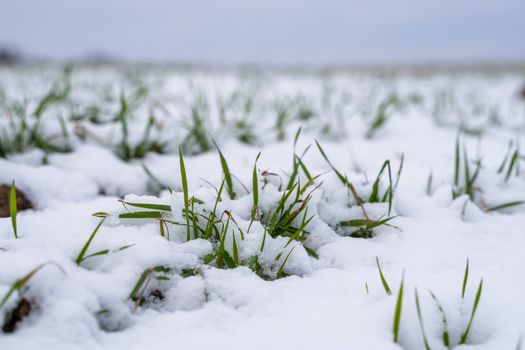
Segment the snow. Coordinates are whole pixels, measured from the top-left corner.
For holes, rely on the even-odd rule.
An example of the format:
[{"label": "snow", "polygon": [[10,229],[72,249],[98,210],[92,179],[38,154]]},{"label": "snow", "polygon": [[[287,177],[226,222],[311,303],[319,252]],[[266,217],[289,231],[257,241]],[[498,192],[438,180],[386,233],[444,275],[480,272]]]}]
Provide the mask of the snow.
[{"label": "snow", "polygon": [[[516,96],[525,75],[516,72],[494,75],[478,73],[420,75],[407,73],[383,77],[370,72],[338,72],[328,76],[312,74],[272,73],[250,77],[237,72],[146,70],[139,75],[151,89],[152,100],[166,97],[166,112],[157,111],[163,124],[153,134],[169,143],[164,154],[149,153],[143,159],[121,160],[116,149],[122,136],[119,123],[105,124],[103,128],[85,121],[68,122],[70,131],[82,125],[99,138],[70,138],[73,152],[48,154],[32,149],[0,159],[0,183],[10,184],[12,180],[34,203],[36,208],[17,214],[19,238],[14,240],[10,218],[0,218],[0,298],[7,292],[13,282],[41,264],[45,266],[32,277],[22,295],[36,305],[13,333],[0,334],[0,349],[50,347],[54,349],[201,349],[212,346],[217,349],[424,349],[413,291],[418,290],[426,333],[432,349],[446,349],[441,340],[442,316],[428,290],[432,291],[444,308],[454,349],[514,349],[525,329],[524,273],[525,259],[525,204],[487,213],[485,208],[510,201],[525,200],[525,174],[510,177],[497,172],[511,139],[518,145],[525,141],[525,102]],[[202,263],[216,246],[203,238],[186,241],[186,226],[169,226],[169,238],[160,236],[158,221],[118,218],[120,212],[148,210],[123,206],[120,201],[171,205],[170,221],[185,222],[178,144],[183,143],[189,106],[194,97],[191,86],[207,98],[209,114],[206,126],[226,158],[234,179],[235,200],[227,197],[225,188],[217,209],[218,216],[232,215],[224,246],[233,257],[234,236],[241,262],[257,255],[266,275],[273,277],[289,251],[294,248],[282,270],[290,276],[265,281],[245,266],[224,270]],[[295,147],[298,155],[311,145],[303,160],[311,174],[322,174],[308,203],[309,234],[303,243],[282,236],[270,237],[259,220],[252,221],[252,170],[258,151],[259,211],[269,213],[282,196],[292,169],[295,133],[300,125],[303,129]],[[387,226],[379,226],[371,239],[349,237],[354,229],[340,225],[341,221],[365,218],[355,199],[330,168],[315,144],[317,139],[334,166],[349,177],[361,198],[369,198],[377,172],[386,159],[390,159],[394,179],[403,153],[404,163],[390,214],[387,203],[364,203],[364,208],[371,220],[394,216]],[[197,213],[211,212],[223,176],[218,154],[212,147],[208,152],[184,155],[190,193],[203,202],[194,204]],[[233,118],[222,125],[213,104],[257,83],[264,87],[256,91],[250,122],[258,139],[250,146],[238,140]],[[71,77],[76,108],[101,101],[93,95],[94,86],[105,86],[119,96],[118,78],[130,93],[133,85],[116,69],[78,68]],[[46,93],[49,76],[60,77],[59,70],[0,70],[5,97],[32,100]],[[453,198],[454,149],[459,125],[465,130],[461,139],[471,159],[483,158],[474,202],[466,194]],[[307,101],[317,113],[313,120],[292,120],[284,125],[284,141],[275,130],[274,102],[295,99]],[[155,266],[170,266],[169,280],[150,279],[149,290],[159,289],[163,297],[139,307],[127,299],[142,272]],[[391,111],[385,125],[370,138],[365,135],[378,105],[394,92],[404,102],[417,93],[423,100]],[[86,259],[79,267],[74,261],[101,218],[92,216],[96,211],[109,214],[89,247],[88,253],[130,246],[123,250]],[[140,142],[149,110],[143,104],[136,109],[129,129],[130,141]],[[392,328],[398,290],[403,275],[404,289],[399,344],[394,343]],[[480,279],[484,288],[466,345],[456,345],[469,319]],[[16,306],[21,294],[16,292],[1,310],[0,321]],[[42,116],[52,126],[57,114],[64,114],[65,106],[55,106]],[[119,111],[118,98],[104,106],[103,118],[110,118]],[[386,295],[375,261],[379,262],[393,294]],[[469,277],[465,297],[461,297],[465,263],[469,258]],[[144,167],[171,190],[159,191]],[[439,105],[440,93],[453,91],[455,97]],[[180,276],[185,269],[198,269],[202,272],[189,277]],[[242,115],[242,108],[234,100],[231,114]],[[389,184],[384,176],[379,187],[382,194]],[[302,244],[316,251],[318,259],[309,255]],[[11,116],[0,108],[2,124]],[[489,119],[496,107],[498,122]],[[433,176],[429,194],[427,188],[429,173]],[[480,138],[472,130],[484,128]],[[436,104],[446,111],[434,112]],[[302,186],[308,179],[301,173]]]}]

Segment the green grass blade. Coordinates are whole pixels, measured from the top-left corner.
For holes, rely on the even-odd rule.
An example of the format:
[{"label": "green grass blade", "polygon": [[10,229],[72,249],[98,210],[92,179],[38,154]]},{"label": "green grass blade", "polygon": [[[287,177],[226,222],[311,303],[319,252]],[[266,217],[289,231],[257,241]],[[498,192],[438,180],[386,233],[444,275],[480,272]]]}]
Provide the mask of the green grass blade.
[{"label": "green grass blade", "polygon": [[485,210],[486,212],[497,211],[519,205],[525,204],[525,201],[521,200],[523,201],[516,201],[500,204],[489,208]]},{"label": "green grass blade", "polygon": [[395,191],[397,189],[401,175],[403,169],[404,163],[404,153],[402,153],[400,161],[400,164],[398,170],[396,174],[396,179],[393,187],[393,191]]},{"label": "green grass blade", "polygon": [[404,282],[404,272],[403,274],[398,293],[398,297],[396,303],[395,311],[394,316],[393,326],[394,342],[398,344],[399,336],[399,332],[401,319],[402,307],[403,296]]},{"label": "green grass blade", "polygon": [[448,330],[448,323],[445,312],[441,304],[433,292],[429,290],[429,292],[436,305],[442,316],[442,338],[443,344],[446,348],[450,348],[450,338]]},{"label": "green grass blade", "polygon": [[179,155],[180,167],[182,187],[183,190],[184,204],[186,222],[187,234],[187,240],[188,242],[191,238],[190,232],[189,211],[189,199],[187,178],[185,166],[181,148],[179,145]]},{"label": "green grass blade", "polygon": [[460,344],[465,344],[467,340],[474,318],[476,312],[478,307],[482,292],[483,282],[483,278],[480,282],[476,295],[473,307],[469,321],[468,325],[461,337],[459,345]]},{"label": "green grass blade", "polygon": [[217,217],[216,212],[218,204],[221,199],[221,195],[225,185],[225,180],[223,179],[221,183],[221,185],[217,193],[216,199],[212,210],[207,219],[207,222],[206,227],[204,231],[203,238],[208,240],[211,236],[215,227],[214,224],[216,217]]},{"label": "green grass blade", "polygon": [[18,238],[17,225],[17,206],[16,189],[14,180],[13,180],[10,191],[10,213],[12,226],[15,238],[17,239]]},{"label": "green grass blade", "polygon": [[259,152],[256,158],[253,169],[252,178],[252,183],[253,203],[253,208],[252,217],[256,216],[259,200],[259,190],[257,168],[257,162],[261,154],[261,152]]},{"label": "green grass blade", "polygon": [[163,217],[161,212],[157,211],[140,211],[138,212],[132,212],[119,214],[118,217],[124,219],[162,219]]},{"label": "green grass blade", "polygon": [[463,282],[462,289],[462,299],[464,299],[466,288],[468,283],[469,269],[469,260],[467,257],[466,265]]},{"label": "green grass blade", "polygon": [[130,202],[122,201],[123,204],[130,206],[139,208],[156,210],[161,211],[171,212],[171,206],[169,205],[154,204],[146,203],[134,203]]},{"label": "green grass blade", "polygon": [[213,139],[212,139],[215,146],[216,147],[219,154],[220,160],[221,165],[226,183],[226,188],[230,199],[235,199],[236,195],[235,190],[234,192],[233,185],[232,176],[230,171],[226,160],[223,154],[218,146]]},{"label": "green grass blade", "polygon": [[239,266],[239,262],[238,249],[237,245],[234,231],[232,231],[232,236],[233,240],[232,242],[233,256],[233,260],[235,264],[235,266]]},{"label": "green grass blade", "polygon": [[198,231],[199,229],[197,221],[197,216],[195,213],[195,198],[193,195],[191,202],[191,208],[192,226],[194,235],[194,239],[198,239]]},{"label": "green grass blade", "polygon": [[379,271],[381,282],[384,288],[387,295],[391,295],[392,293],[390,288],[384,276],[381,268],[380,265],[378,257],[376,257],[376,263]]},{"label": "green grass blade", "polygon": [[75,262],[78,266],[83,261],[86,253],[90,245],[93,240],[99,229],[103,223],[105,221],[106,217],[102,217],[102,218],[93,231],[89,238],[86,242],[75,260]]},{"label": "green grass blade", "polygon": [[500,174],[502,173],[508,160],[508,158],[510,155],[512,151],[513,142],[514,141],[510,140],[508,145],[507,150],[504,157],[502,162],[498,168],[497,173]]},{"label": "green grass blade", "polygon": [[424,327],[422,316],[422,313],[419,298],[417,288],[415,290],[415,295],[416,309],[420,328],[422,335],[425,348],[425,350],[431,350],[426,333]]},{"label": "green grass blade", "polygon": [[366,213],[363,206],[362,205],[363,201],[357,193],[352,183],[335,168],[328,158],[326,154],[316,139],[316,144],[321,154],[330,167],[336,174],[336,175],[339,179],[351,192],[354,197],[355,200],[357,205],[362,209],[363,213],[367,214]]},{"label": "green grass blade", "polygon": [[83,258],[82,261],[84,261],[92,257],[104,255],[107,255],[113,253],[119,252],[125,250],[134,246],[134,244],[130,244],[114,249],[105,249],[88,255]]},{"label": "green grass blade", "polygon": [[454,185],[457,187],[459,185],[459,181],[460,161],[460,134],[458,133],[456,138],[455,149],[455,153],[454,172]]},{"label": "green grass blade", "polygon": [[153,272],[153,268],[148,268],[142,272],[129,295],[127,299],[135,301],[138,300],[139,294],[140,291],[150,277]]},{"label": "green grass blade", "polygon": [[344,227],[365,227],[369,229],[377,227],[382,225],[387,224],[387,222],[395,218],[396,218],[396,216],[392,216],[384,219],[375,220],[369,219],[355,219],[343,221],[338,224]]},{"label": "green grass blade", "polygon": [[49,261],[50,262],[43,263],[38,266],[32,270],[22,277],[16,280],[0,301],[0,310],[5,305],[15,291],[19,290],[26,286],[30,279],[39,271],[44,267],[48,265],[55,265],[64,275],[66,274],[62,267],[55,262]]},{"label": "green grass blade", "polygon": [[517,149],[513,154],[505,177],[505,183],[506,181],[507,183],[510,178],[512,173],[513,168],[518,166],[519,158],[519,153]]},{"label": "green grass blade", "polygon": [[291,249],[285,258],[283,262],[278,270],[276,277],[279,278],[284,277],[284,273],[283,271],[286,264],[291,254],[295,248],[296,247],[292,247]]},{"label": "green grass blade", "polygon": [[259,249],[261,253],[264,251],[265,244],[267,232],[267,230],[265,226],[264,229],[263,238],[261,242],[260,249]]}]

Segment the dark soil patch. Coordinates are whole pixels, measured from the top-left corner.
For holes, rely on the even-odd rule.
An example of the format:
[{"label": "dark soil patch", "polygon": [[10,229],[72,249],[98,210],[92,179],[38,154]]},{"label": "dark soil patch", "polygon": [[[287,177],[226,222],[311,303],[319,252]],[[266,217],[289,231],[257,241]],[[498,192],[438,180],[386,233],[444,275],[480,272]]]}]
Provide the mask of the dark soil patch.
[{"label": "dark soil patch", "polygon": [[[9,202],[10,196],[10,186],[6,185],[0,185],[0,217],[10,217],[10,206]],[[33,204],[31,202],[24,193],[20,190],[16,188],[17,196],[17,211],[20,211],[33,208]]]},{"label": "dark soil patch", "polygon": [[18,323],[24,318],[30,314],[32,306],[29,300],[25,298],[22,298],[14,309],[9,312],[6,316],[4,323],[2,327],[3,332],[7,333],[11,333],[15,331]]}]

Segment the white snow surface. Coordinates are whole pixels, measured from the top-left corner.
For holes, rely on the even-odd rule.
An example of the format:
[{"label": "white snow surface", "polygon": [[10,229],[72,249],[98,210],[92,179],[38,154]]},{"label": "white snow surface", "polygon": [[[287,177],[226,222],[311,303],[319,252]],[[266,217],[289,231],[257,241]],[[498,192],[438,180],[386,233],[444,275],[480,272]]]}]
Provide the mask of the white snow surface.
[{"label": "white snow surface", "polygon": [[[216,111],[210,111],[209,129],[229,164],[238,197],[220,201],[217,212],[229,211],[244,233],[244,240],[234,225],[224,244],[232,255],[232,238],[235,234],[241,261],[258,254],[264,234],[263,225],[256,220],[247,233],[252,211],[252,171],[257,154],[261,152],[257,165],[261,187],[264,171],[277,173],[285,184],[292,169],[295,133],[300,125],[303,129],[295,147],[298,154],[311,145],[303,160],[311,174],[322,174],[315,182],[321,184],[308,203],[309,215],[314,215],[305,244],[317,252],[318,258],[309,256],[300,243],[282,237],[268,238],[258,260],[267,268],[283,250],[285,255],[295,246],[283,270],[290,276],[266,282],[248,268],[220,269],[202,263],[213,247],[207,239],[186,240],[186,227],[173,226],[169,240],[160,235],[157,221],[119,219],[117,215],[126,211],[119,200],[171,205],[174,220],[185,221],[181,213],[184,206],[177,143],[183,142],[186,105],[169,105],[165,125],[154,136],[170,142],[165,153],[125,162],[112,148],[121,133],[118,126],[83,125],[106,142],[73,140],[73,152],[48,154],[43,165],[41,151],[29,150],[0,159],[0,184],[15,183],[33,202],[36,208],[17,213],[19,239],[14,238],[10,218],[0,218],[0,299],[16,281],[41,264],[47,264],[0,309],[0,322],[23,296],[33,302],[31,313],[18,324],[15,332],[0,334],[0,349],[208,349],[424,349],[414,294],[417,287],[425,331],[431,349],[446,349],[442,341],[443,317],[428,290],[437,297],[444,310],[453,349],[515,349],[522,334],[525,338],[525,204],[490,213],[483,209],[506,202],[525,200],[525,170],[508,179],[497,171],[511,139],[516,144],[525,143],[525,101],[517,96],[525,75],[515,72],[496,75],[477,73],[419,75],[405,72],[385,77],[365,72],[321,75],[301,73],[259,73],[247,78],[239,72],[189,71],[141,72],[155,94],[188,101],[195,85],[212,101],[237,89],[245,91],[259,84],[256,116],[252,118],[258,138],[254,145],[240,142],[230,124],[221,127]],[[373,238],[353,238],[337,223],[362,216],[354,200],[316,148],[317,139],[336,168],[346,174],[364,198],[370,194],[372,182],[386,158],[391,160],[394,178],[403,153],[404,161],[393,204],[391,226],[378,227]],[[213,150],[184,157],[191,194],[205,202],[201,206],[211,209],[223,176],[218,153]],[[465,195],[452,199],[455,144],[459,126],[470,130],[482,128],[482,134],[463,132],[462,141],[472,158],[479,156],[484,161],[477,182],[477,203]],[[177,270],[200,268],[203,274],[183,278],[174,272],[167,281],[152,281],[163,293],[163,300],[138,308],[127,298],[144,269],[162,265]],[[61,74],[54,71],[0,70],[1,83],[9,99],[45,93],[49,78]],[[319,115],[312,121],[292,121],[285,126],[286,138],[275,137],[271,101],[299,97],[310,102]],[[365,131],[383,98],[392,93],[406,99],[417,93],[423,100],[392,112],[383,127],[369,139]],[[122,74],[112,68],[81,69],[73,73],[74,85],[105,85],[119,92]],[[89,247],[89,253],[132,245],[124,250],[90,258],[78,266],[74,261],[100,219],[91,215],[96,212],[110,213]],[[278,176],[267,176],[268,183],[260,192],[260,209],[267,212],[281,196]],[[433,109],[440,91],[453,91],[459,102],[438,115]],[[129,128],[129,139],[140,140],[148,112],[139,108]],[[466,344],[457,345],[470,317],[480,279],[484,287]],[[398,344],[393,341],[394,312],[402,278],[404,291]],[[388,203],[366,203],[365,208],[372,219],[385,217]],[[144,166],[161,182],[174,190],[156,193]],[[98,99],[79,88],[75,98],[88,104]],[[376,263],[377,258],[393,294],[385,293]],[[466,260],[469,259],[469,276],[464,299],[461,294]],[[57,108],[43,115],[51,130]],[[490,121],[491,107],[497,108],[498,122]],[[323,101],[329,98],[349,101],[345,105]],[[26,89],[30,81],[36,81],[33,90]],[[433,180],[427,194],[429,173]],[[79,123],[66,124],[72,131]],[[117,113],[116,103],[108,115]],[[388,186],[384,176],[380,188]]]}]

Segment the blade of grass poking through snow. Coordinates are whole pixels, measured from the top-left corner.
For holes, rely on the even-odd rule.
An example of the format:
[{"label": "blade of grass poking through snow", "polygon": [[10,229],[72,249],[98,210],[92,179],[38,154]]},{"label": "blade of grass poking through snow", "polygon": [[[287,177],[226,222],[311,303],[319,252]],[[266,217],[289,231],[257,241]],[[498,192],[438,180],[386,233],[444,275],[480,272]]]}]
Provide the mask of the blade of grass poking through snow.
[{"label": "blade of grass poking through snow", "polygon": [[376,257],[376,263],[379,271],[381,282],[385,291],[388,294],[386,295],[391,295],[392,293],[390,288],[384,276],[381,268],[380,265],[378,257]]},{"label": "blade of grass poking through snow", "polygon": [[[386,160],[383,164],[380,170],[372,187],[372,192],[369,198],[368,202],[372,203],[383,202],[388,201],[389,206],[388,207],[388,214],[391,214],[393,195],[393,188],[391,170],[390,161]],[[379,192],[379,185],[381,177],[385,169],[388,171],[389,185],[384,195],[380,199]]]},{"label": "blade of grass poking through snow", "polygon": [[428,341],[424,327],[422,316],[421,308],[417,289],[416,287],[415,292],[415,297],[416,309],[419,323],[421,332],[422,334],[424,345],[426,350],[431,350]]},{"label": "blade of grass poking through snow", "polygon": [[266,226],[263,226],[264,231],[263,234],[263,238],[261,242],[260,249],[259,249],[261,253],[264,251],[265,244],[267,232]]},{"label": "blade of grass poking through snow", "polygon": [[81,262],[85,260],[85,255],[91,243],[98,231],[101,226],[105,220],[107,216],[108,215],[104,216],[101,216],[101,219],[90,236],[88,240],[87,240],[79,254],[75,260],[75,262],[78,266]]},{"label": "blade of grass poking through snow", "polygon": [[339,179],[351,192],[355,199],[356,203],[361,209],[365,217],[368,219],[368,216],[363,206],[363,201],[359,196],[353,185],[348,179],[347,177],[342,175],[333,165],[328,158],[326,154],[322,148],[317,140],[315,140],[317,146],[321,154],[330,167],[336,174]]},{"label": "blade of grass poking through snow", "polygon": [[508,145],[507,150],[504,157],[502,162],[497,171],[498,174],[502,173],[504,169],[510,155],[512,151],[513,142],[514,141],[510,140]]},{"label": "blade of grass poking through snow", "polygon": [[162,183],[151,171],[144,163],[141,163],[141,166],[144,171],[148,177],[151,181],[157,188],[162,189],[166,188],[167,186]]},{"label": "blade of grass poking through snow", "polygon": [[386,225],[388,221],[392,220],[392,219],[396,218],[396,216],[392,216],[384,219],[373,220],[369,219],[355,219],[343,221],[338,224],[344,227],[364,227],[368,229],[371,229],[382,225]]},{"label": "blade of grass poking through snow", "polygon": [[5,305],[11,296],[14,292],[20,290],[25,287],[31,278],[39,271],[44,267],[48,265],[54,265],[65,275],[66,273],[61,266],[54,262],[50,261],[41,264],[22,277],[16,280],[11,286],[4,296],[0,301],[0,309]]},{"label": "blade of grass poking through snow", "polygon": [[508,182],[509,178],[510,179],[512,172],[515,166],[517,170],[518,169],[519,155],[519,153],[517,149],[513,154],[505,177],[505,182]]},{"label": "blade of grass poking through snow", "polygon": [[469,260],[467,257],[466,265],[463,282],[462,289],[462,299],[464,299],[466,288],[468,283],[469,267]]},{"label": "blade of grass poking through snow", "polygon": [[401,175],[403,169],[404,163],[404,153],[402,153],[401,156],[400,160],[400,164],[398,170],[396,174],[396,179],[393,187],[393,191],[395,191],[397,189]]},{"label": "blade of grass poking through snow", "polygon": [[186,171],[183,157],[181,148],[179,145],[179,155],[180,167],[182,187],[183,191],[184,203],[185,216],[186,220],[187,236],[187,240],[188,242],[191,238],[190,232],[189,211],[189,201],[188,188]]},{"label": "blade of grass poking through snow", "polygon": [[[218,245],[216,256],[216,267],[218,268],[222,268],[223,266],[223,262],[225,261],[227,265],[230,265],[229,260],[230,257],[228,253],[225,248],[225,241],[228,230],[229,224],[231,218],[232,217],[228,216],[225,224],[223,224],[219,246]],[[232,262],[231,260],[231,265],[233,265],[233,260]]]},{"label": "blade of grass poking through snow", "polygon": [[12,226],[15,238],[17,239],[18,238],[17,225],[16,216],[17,218],[17,202],[16,193],[15,182],[13,181],[11,186],[10,193],[10,213]]},{"label": "blade of grass poking through snow", "polygon": [[166,273],[172,270],[168,267],[160,265],[153,267],[147,269],[142,272],[129,295],[127,299],[133,301],[135,304],[135,306],[139,306],[142,302],[144,293],[148,285],[151,278],[155,272],[159,272]]},{"label": "blade of grass poking through snow", "polygon": [[197,221],[197,216],[195,213],[195,201],[196,201],[194,196],[192,196],[191,203],[191,208],[192,226],[194,235],[194,239],[198,239],[198,228],[199,228],[197,224],[198,220]]},{"label": "blade of grass poking through snow", "polygon": [[459,184],[459,178],[460,158],[460,136],[459,131],[456,137],[455,150],[454,175],[454,184],[456,188]]},{"label": "blade of grass poking through snow", "polygon": [[403,295],[404,283],[404,271],[403,273],[398,293],[398,297],[396,303],[394,317],[393,325],[394,343],[398,343],[401,318],[402,308]]},{"label": "blade of grass poking through snow", "polygon": [[119,214],[118,217],[124,219],[162,219],[163,217],[160,211],[139,211],[137,212],[132,212]]},{"label": "blade of grass poking through snow", "polygon": [[525,201],[514,201],[512,202],[504,203],[496,206],[490,207],[484,211],[488,212],[495,211],[496,211],[520,205],[525,204]]},{"label": "blade of grass poking through snow", "polygon": [[276,277],[277,278],[285,277],[284,270],[284,268],[291,254],[295,248],[296,247],[292,247],[291,249],[285,258],[282,264],[277,272]]},{"label": "blade of grass poking through snow", "polygon": [[459,345],[460,344],[465,344],[467,340],[474,318],[476,312],[478,307],[482,292],[483,283],[483,279],[481,279],[476,295],[473,307],[467,327],[463,333],[461,337]]},{"label": "blade of grass poking through snow", "polygon": [[220,161],[224,176],[226,183],[226,188],[230,199],[235,199],[236,195],[235,190],[234,192],[233,185],[232,176],[229,169],[227,162],[223,154],[218,146],[215,141],[216,140],[212,140],[215,146],[216,147],[220,157]]},{"label": "blade of grass poking through snow", "polygon": [[434,173],[430,172],[427,180],[426,191],[427,196],[429,196],[429,198],[432,194],[432,190],[433,174]]},{"label": "blade of grass poking through snow", "polygon": [[139,278],[135,284],[127,299],[130,300],[134,301],[137,306],[141,303],[140,302],[141,298],[138,297],[143,293],[141,291],[143,286],[146,285],[153,272],[153,268],[148,268],[142,272]]},{"label": "blade of grass poking through snow", "polygon": [[88,255],[84,257],[82,261],[84,261],[92,257],[110,254],[110,253],[114,253],[119,252],[125,250],[134,246],[134,244],[130,244],[114,249],[105,249]]},{"label": "blade of grass poking through snow", "polygon": [[448,330],[448,323],[445,312],[441,304],[433,292],[429,290],[429,292],[436,305],[442,316],[442,338],[443,344],[446,348],[450,348],[450,338]]},{"label": "blade of grass poking through snow", "polygon": [[301,238],[301,233],[305,230],[306,226],[310,223],[314,216],[312,216],[307,219],[308,208],[306,208],[303,217],[300,227],[291,235],[285,246],[286,247],[294,240],[299,240],[300,236]]},{"label": "blade of grass poking through snow", "polygon": [[258,209],[259,197],[258,178],[257,169],[257,162],[261,154],[261,152],[259,152],[255,160],[252,176],[252,185],[253,201],[253,205],[252,218],[255,218],[257,214]]},{"label": "blade of grass poking through snow", "polygon": [[135,203],[123,201],[120,202],[126,205],[139,208],[156,210],[161,211],[171,212],[171,206],[169,205],[156,204],[148,203]]},{"label": "blade of grass poking through snow", "polygon": [[207,221],[206,227],[204,231],[203,238],[208,240],[211,236],[215,227],[214,225],[216,217],[217,217],[216,213],[217,207],[218,204],[221,199],[221,195],[224,188],[225,183],[224,178],[219,189],[217,192],[217,196],[214,204],[213,209],[208,218]]},{"label": "blade of grass poking through snow", "polygon": [[233,260],[235,265],[238,266],[239,264],[238,248],[237,245],[234,231],[232,229],[232,242]]},{"label": "blade of grass poking through snow", "polygon": [[297,131],[294,138],[293,147],[293,161],[292,172],[290,176],[288,184],[286,188],[286,189],[290,189],[294,184],[298,175],[299,165],[297,161],[297,159],[296,148],[298,139],[301,133],[301,126]]}]

